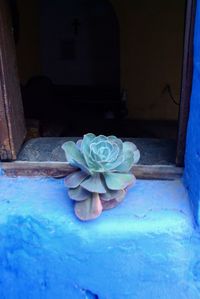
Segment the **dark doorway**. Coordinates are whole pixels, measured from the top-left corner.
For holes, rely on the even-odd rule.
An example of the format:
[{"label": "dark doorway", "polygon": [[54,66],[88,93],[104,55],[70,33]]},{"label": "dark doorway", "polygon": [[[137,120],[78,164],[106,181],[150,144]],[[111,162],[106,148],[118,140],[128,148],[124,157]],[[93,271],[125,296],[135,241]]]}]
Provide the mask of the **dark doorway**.
[{"label": "dark doorway", "polygon": [[[15,13],[14,24],[19,24],[18,37],[16,46],[17,50],[23,98],[26,118],[37,120],[42,128],[40,136],[76,136],[91,131],[97,134],[101,133],[129,137],[176,138],[180,97],[181,67],[183,48],[184,16],[185,4],[181,1],[161,1],[155,0],[151,3],[146,0],[140,2],[127,0],[122,1],[114,0],[60,0],[56,1],[39,0],[35,1],[15,0],[19,13],[19,19],[17,23]],[[53,130],[48,131],[43,127],[62,127],[57,133]]]},{"label": "dark doorway", "polygon": [[108,0],[89,0],[85,1],[79,0],[74,1],[68,0],[51,1],[47,0],[41,0],[38,4],[38,16],[37,25],[39,29],[38,66],[40,74],[37,76],[33,76],[24,84],[22,84],[22,92],[25,110],[25,114],[28,119],[38,119],[43,122],[59,122],[64,127],[61,134],[68,135],[78,135],[77,129],[74,125],[75,119],[80,123],[87,123],[93,120],[103,120],[107,114],[114,116],[120,114],[120,57],[119,24],[114,10],[111,4]]},{"label": "dark doorway", "polygon": [[27,137],[79,136],[91,131],[97,134],[114,135],[121,137],[165,139],[172,139],[174,154],[176,146],[180,100],[181,65],[183,50],[184,16],[185,4],[180,0],[176,2],[167,0],[162,2],[155,0],[151,2],[144,0],[140,2],[128,0],[92,1],[87,0],[65,1],[30,0],[27,4],[26,0],[11,0],[13,11],[12,15],[20,75],[21,87],[28,128],[35,129]]}]

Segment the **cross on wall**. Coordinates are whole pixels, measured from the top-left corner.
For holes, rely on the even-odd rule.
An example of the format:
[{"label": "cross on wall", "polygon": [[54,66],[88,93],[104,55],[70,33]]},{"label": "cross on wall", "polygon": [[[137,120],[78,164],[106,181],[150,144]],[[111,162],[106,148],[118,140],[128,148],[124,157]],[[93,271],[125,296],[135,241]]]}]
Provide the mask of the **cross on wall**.
[{"label": "cross on wall", "polygon": [[74,35],[78,35],[80,26],[81,26],[81,24],[78,18],[75,18],[72,23],[72,25],[74,29]]}]

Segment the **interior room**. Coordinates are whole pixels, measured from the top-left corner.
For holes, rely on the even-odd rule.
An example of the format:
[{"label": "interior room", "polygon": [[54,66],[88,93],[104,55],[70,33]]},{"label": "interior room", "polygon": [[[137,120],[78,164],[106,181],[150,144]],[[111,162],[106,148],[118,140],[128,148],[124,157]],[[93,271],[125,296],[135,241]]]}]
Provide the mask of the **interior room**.
[{"label": "interior room", "polygon": [[12,0],[11,5],[18,66],[25,115],[28,131],[28,138],[49,136],[80,136],[88,132],[107,135],[112,134],[122,137],[171,138],[175,140],[177,135],[180,97],[184,27],[185,1],[181,0],[154,0],[150,2],[146,0],[137,1],[133,0],[32,0]]}]

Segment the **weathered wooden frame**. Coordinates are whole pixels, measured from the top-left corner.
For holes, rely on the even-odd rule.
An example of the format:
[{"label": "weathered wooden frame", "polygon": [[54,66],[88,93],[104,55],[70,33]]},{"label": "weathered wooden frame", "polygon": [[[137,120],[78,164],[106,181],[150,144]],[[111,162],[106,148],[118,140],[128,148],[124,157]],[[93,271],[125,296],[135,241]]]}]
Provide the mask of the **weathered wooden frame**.
[{"label": "weathered wooden frame", "polygon": [[[1,0],[0,5],[0,160],[15,160],[18,152],[24,139],[25,131],[23,111],[23,107],[21,99],[19,80],[17,74],[14,40],[10,18],[8,3],[6,0]],[[179,121],[179,129],[177,145],[177,155],[176,160],[177,166],[183,166],[184,160],[185,147],[187,124],[189,112],[190,98],[192,82],[193,64],[193,41],[196,0],[187,0],[185,30],[184,51],[182,79],[181,99],[181,103]],[[66,164],[59,162],[11,162],[7,163],[3,162],[1,166],[5,174],[14,176],[19,175],[41,175],[58,177],[66,175],[70,171]],[[134,168],[135,173],[138,178],[157,179],[173,179],[182,175],[182,168],[171,166],[145,166],[139,165]]]},{"label": "weathered wooden frame", "polygon": [[18,152],[24,139],[25,135],[25,128],[24,121],[23,108],[21,96],[19,79],[17,73],[17,68],[15,48],[11,22],[10,13],[8,5],[8,1],[2,0],[0,2],[0,160],[15,160]]},{"label": "weathered wooden frame", "polygon": [[[64,177],[72,172],[74,169],[65,162],[36,162],[19,161],[15,162],[7,162],[2,163],[2,169],[4,173],[8,176],[16,177],[17,176],[42,176],[53,177],[57,178]],[[181,177],[183,173],[183,168],[170,165],[135,165],[132,170],[135,176],[139,179],[152,179],[171,180],[176,179]]]}]

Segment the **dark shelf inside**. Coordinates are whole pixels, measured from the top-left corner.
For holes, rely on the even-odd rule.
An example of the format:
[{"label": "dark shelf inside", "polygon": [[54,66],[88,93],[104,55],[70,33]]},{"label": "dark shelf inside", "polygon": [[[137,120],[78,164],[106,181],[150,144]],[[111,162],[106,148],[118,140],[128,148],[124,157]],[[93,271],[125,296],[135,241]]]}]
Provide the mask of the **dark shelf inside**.
[{"label": "dark shelf inside", "polygon": [[[18,156],[17,162],[18,161],[43,162],[62,162],[66,161],[64,152],[61,147],[64,142],[71,140],[75,141],[80,138],[66,137],[43,137],[39,138],[32,139],[26,142]],[[175,165],[176,147],[176,141],[172,139],[133,138],[123,138],[123,140],[128,140],[136,144],[140,151],[141,157],[139,165]]]}]

